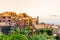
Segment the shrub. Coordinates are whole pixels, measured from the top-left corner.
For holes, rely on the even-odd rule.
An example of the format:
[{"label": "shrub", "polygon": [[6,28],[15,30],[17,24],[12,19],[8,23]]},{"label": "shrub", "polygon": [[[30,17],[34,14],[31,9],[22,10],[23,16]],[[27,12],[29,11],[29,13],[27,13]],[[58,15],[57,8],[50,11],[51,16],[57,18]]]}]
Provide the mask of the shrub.
[{"label": "shrub", "polygon": [[28,39],[31,40],[47,40],[47,36],[48,38],[47,34],[37,34],[33,36],[29,36]]},{"label": "shrub", "polygon": [[24,28],[20,29],[20,34],[23,34],[27,36],[30,34],[32,34],[32,29],[29,27]]},{"label": "shrub", "polygon": [[45,31],[49,36],[52,35],[52,30],[50,28],[46,28]]},{"label": "shrub", "polygon": [[43,33],[44,33],[44,29],[40,29],[40,32]]},{"label": "shrub", "polygon": [[14,35],[10,35],[8,39],[9,40],[28,40],[26,36],[21,34],[12,34]]},{"label": "shrub", "polygon": [[8,37],[8,35],[4,34],[1,32],[0,33],[0,40],[6,40]]}]

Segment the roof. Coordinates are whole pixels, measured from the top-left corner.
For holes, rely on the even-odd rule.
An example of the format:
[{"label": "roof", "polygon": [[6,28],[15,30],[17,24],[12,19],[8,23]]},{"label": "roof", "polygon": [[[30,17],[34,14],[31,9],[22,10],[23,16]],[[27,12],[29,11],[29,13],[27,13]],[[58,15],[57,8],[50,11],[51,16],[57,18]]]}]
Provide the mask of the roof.
[{"label": "roof", "polygon": [[41,24],[33,26],[37,29],[45,28],[45,26]]},{"label": "roof", "polygon": [[1,16],[7,16],[7,17],[12,15],[4,14]]},{"label": "roof", "polygon": [[32,17],[27,15],[26,13],[19,13],[17,17],[22,18],[27,18],[32,19]]},{"label": "roof", "polygon": [[27,14],[25,13],[19,13],[19,15],[17,16],[22,17],[27,17]]},{"label": "roof", "polygon": [[15,12],[4,12],[2,13],[3,15],[1,16],[17,16]]}]

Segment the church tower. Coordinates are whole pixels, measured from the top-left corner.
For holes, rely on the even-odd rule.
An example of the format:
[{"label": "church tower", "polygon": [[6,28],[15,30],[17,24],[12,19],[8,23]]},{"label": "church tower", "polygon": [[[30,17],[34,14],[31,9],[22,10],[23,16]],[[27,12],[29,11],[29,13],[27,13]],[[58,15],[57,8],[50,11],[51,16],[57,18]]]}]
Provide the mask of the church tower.
[{"label": "church tower", "polygon": [[39,16],[37,16],[37,24],[39,24]]}]

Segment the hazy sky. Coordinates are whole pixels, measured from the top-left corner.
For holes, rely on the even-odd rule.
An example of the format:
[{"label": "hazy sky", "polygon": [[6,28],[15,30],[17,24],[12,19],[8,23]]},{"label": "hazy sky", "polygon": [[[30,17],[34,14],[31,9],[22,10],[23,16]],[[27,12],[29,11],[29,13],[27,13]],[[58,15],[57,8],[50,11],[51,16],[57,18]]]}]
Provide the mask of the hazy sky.
[{"label": "hazy sky", "polygon": [[0,12],[7,11],[14,11],[19,13],[20,12],[25,12],[29,15],[34,16],[41,16],[39,15],[43,16],[50,15],[54,14],[55,16],[55,14],[60,15],[60,0],[0,0]]},{"label": "hazy sky", "polygon": [[34,17],[38,16],[44,19],[44,17],[47,17],[49,15],[60,15],[60,0],[0,0],[0,12],[9,11],[13,11],[19,13],[19,12],[22,13],[20,12],[25,12],[29,15]]}]

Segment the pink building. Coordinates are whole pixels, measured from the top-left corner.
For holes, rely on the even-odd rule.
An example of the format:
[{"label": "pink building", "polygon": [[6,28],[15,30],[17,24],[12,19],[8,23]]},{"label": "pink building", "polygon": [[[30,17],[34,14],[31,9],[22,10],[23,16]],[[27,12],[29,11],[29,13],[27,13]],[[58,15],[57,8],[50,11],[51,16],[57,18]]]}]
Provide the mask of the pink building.
[{"label": "pink building", "polygon": [[[12,16],[7,14],[2,14],[0,17],[0,23],[6,22],[5,23],[7,24],[8,22],[9,26],[15,26],[16,24],[16,22],[11,22],[15,20],[11,18],[13,17]],[[3,26],[3,25],[2,24],[2,26]]]}]

